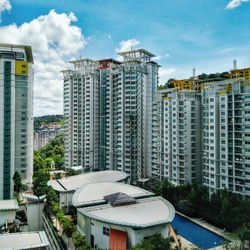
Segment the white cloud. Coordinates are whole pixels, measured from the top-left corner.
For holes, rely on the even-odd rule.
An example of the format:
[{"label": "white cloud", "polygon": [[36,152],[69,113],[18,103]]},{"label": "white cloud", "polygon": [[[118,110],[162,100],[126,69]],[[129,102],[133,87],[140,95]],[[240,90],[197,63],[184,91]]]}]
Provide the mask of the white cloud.
[{"label": "white cloud", "polygon": [[176,70],[175,68],[161,67],[159,69],[159,76],[160,84],[164,84],[171,76]]},{"label": "white cloud", "polygon": [[162,59],[162,56],[160,55],[156,56],[153,58],[154,61],[158,61]]},{"label": "white cloud", "polygon": [[227,9],[232,9],[236,8],[242,4],[242,3],[249,2],[249,0],[231,0],[228,4],[226,8]]},{"label": "white cloud", "polygon": [[7,0],[0,0],[0,23],[1,21],[1,13],[7,10],[8,11],[10,11],[12,7],[9,1]]},{"label": "white cloud", "polygon": [[158,55],[153,58],[154,61],[158,61],[162,59],[170,57],[170,54],[166,54],[168,53],[162,55]]},{"label": "white cloud", "polygon": [[141,42],[135,39],[130,39],[128,40],[124,40],[119,43],[119,48],[116,49],[117,54],[119,52],[121,52],[128,51],[132,49],[135,49],[137,45],[141,44],[139,43]]},{"label": "white cloud", "polygon": [[60,71],[68,67],[67,63],[70,59],[79,57],[81,49],[85,46],[85,41],[81,29],[78,27],[71,24],[77,21],[76,16],[71,11],[68,15],[64,13],[58,14],[55,10],[51,10],[47,15],[40,16],[28,23],[24,23],[18,27],[16,24],[0,27],[0,32],[1,42],[17,44],[26,44],[32,46],[34,58],[34,69],[35,73],[34,86],[34,114],[36,115],[62,113],[63,107],[63,83],[62,74]]}]

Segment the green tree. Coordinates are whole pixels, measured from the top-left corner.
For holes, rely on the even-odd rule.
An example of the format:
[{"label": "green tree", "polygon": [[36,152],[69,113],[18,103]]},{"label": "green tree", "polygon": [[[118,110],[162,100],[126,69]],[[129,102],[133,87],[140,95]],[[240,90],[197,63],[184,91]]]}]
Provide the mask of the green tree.
[{"label": "green tree", "polygon": [[73,240],[73,242],[77,250],[91,250],[91,248],[88,243],[85,237],[83,237],[80,233],[76,231],[77,232],[74,232],[72,236]]},{"label": "green tree", "polygon": [[12,177],[14,184],[14,191],[18,193],[21,191],[22,187],[21,177],[19,173],[17,172],[15,172],[13,178]]},{"label": "green tree", "polygon": [[245,224],[244,223],[243,227],[242,227],[237,231],[237,235],[240,241],[240,249],[244,250],[246,249],[250,249],[250,222]]},{"label": "green tree", "polygon": [[44,170],[40,170],[36,172],[35,172],[33,176],[33,191],[35,195],[40,196],[48,193],[48,188],[47,183],[49,179],[49,175],[48,171]]},{"label": "green tree", "polygon": [[151,250],[170,250],[175,249],[172,247],[173,239],[171,238],[167,238],[165,239],[159,234],[152,236],[145,239],[140,243],[138,244],[130,250],[146,250],[144,249]]},{"label": "green tree", "polygon": [[40,169],[44,168],[44,161],[40,154],[39,155],[39,151],[34,151],[33,161],[33,165],[34,171],[38,171]]},{"label": "green tree", "polygon": [[48,204],[50,204],[50,205],[54,203],[58,203],[59,201],[58,195],[54,189],[50,186],[48,187],[47,200]]}]

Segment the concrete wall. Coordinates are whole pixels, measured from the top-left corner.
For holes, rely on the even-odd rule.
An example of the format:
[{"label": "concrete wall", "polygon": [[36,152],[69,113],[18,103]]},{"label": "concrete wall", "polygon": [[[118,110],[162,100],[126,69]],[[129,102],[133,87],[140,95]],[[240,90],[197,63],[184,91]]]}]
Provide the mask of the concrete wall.
[{"label": "concrete wall", "polygon": [[166,224],[156,225],[158,226],[149,227],[142,229],[138,229],[136,230],[130,227],[111,224],[98,221],[87,217],[78,212],[78,216],[77,220],[78,222],[77,228],[80,233],[84,235],[89,242],[91,241],[91,235],[94,236],[94,246],[103,249],[109,249],[109,236],[103,234],[103,227],[116,229],[117,230],[123,231],[127,233],[127,248],[134,246],[139,243],[145,238],[157,234],[161,234],[165,238],[169,236],[169,232]]},{"label": "concrete wall", "polygon": [[12,223],[14,221],[16,213],[16,210],[4,210],[0,211],[0,224],[5,224],[6,220],[8,223]]},{"label": "concrete wall", "polygon": [[27,204],[26,211],[27,220],[28,224],[29,231],[39,231],[43,229],[43,221],[42,217],[44,205],[43,203],[37,204],[39,203],[29,203],[31,204]]},{"label": "concrete wall", "polygon": [[59,194],[59,198],[60,206],[61,208],[66,206],[67,207],[71,205],[72,205],[72,199],[74,192],[74,191],[70,192],[60,192]]}]

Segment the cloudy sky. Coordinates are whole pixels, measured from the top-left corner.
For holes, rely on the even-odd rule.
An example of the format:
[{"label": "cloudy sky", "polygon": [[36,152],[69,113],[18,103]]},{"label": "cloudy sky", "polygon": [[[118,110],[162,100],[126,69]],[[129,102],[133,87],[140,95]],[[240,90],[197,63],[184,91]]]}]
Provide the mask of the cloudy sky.
[{"label": "cloudy sky", "polygon": [[160,83],[162,84],[171,77],[179,79],[189,77],[192,73],[192,68],[195,67],[198,74],[205,72],[208,73],[228,70],[232,68],[232,62],[235,57],[238,61],[238,67],[250,67],[250,0],[244,0],[135,0],[40,0],[0,0],[0,42],[32,45],[35,60],[34,115],[53,114],[63,112],[62,94],[63,90],[61,70],[72,67],[67,62],[72,59],[82,57],[87,57],[95,59],[117,57],[116,52],[132,48],[144,48],[157,55],[156,59],[161,66],[160,73]]}]

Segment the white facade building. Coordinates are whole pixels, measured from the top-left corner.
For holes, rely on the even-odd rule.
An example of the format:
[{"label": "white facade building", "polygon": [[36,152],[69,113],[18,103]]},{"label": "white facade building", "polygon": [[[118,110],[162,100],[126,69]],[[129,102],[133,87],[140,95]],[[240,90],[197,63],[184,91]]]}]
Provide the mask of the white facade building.
[{"label": "white facade building", "polygon": [[246,196],[250,196],[250,80],[240,79],[228,80],[206,84],[202,90],[203,120],[203,183],[209,188],[210,192],[226,188],[230,191],[241,194]]},{"label": "white facade building", "polygon": [[0,199],[10,199],[13,195],[13,184],[12,177],[17,170],[20,174],[24,183],[31,183],[33,171],[33,59],[31,47],[27,46],[6,44],[0,44]]},{"label": "white facade building", "polygon": [[145,238],[156,234],[160,234],[165,238],[169,237],[171,228],[171,223],[175,215],[175,211],[172,205],[167,201],[161,197],[152,197],[154,194],[137,187],[121,183],[99,182],[84,185],[76,191],[73,197],[73,204],[77,209],[77,229],[90,243],[91,247],[105,249],[129,249],[139,243]]},{"label": "white facade building", "polygon": [[58,134],[63,132],[63,129],[59,128],[60,129],[43,129],[39,131],[35,132],[34,133],[33,141],[34,149],[34,150],[38,150],[43,147],[47,145],[48,144],[50,140],[54,139]]},{"label": "white facade building", "polygon": [[14,199],[12,200],[0,200],[0,224],[1,226],[14,223],[14,222],[16,215],[16,211],[17,211],[19,207],[17,202],[18,201]]},{"label": "white facade building", "polygon": [[162,90],[158,92],[158,99],[154,106],[153,129],[153,142],[152,165],[152,176],[164,178],[177,185],[181,184],[199,182],[201,181],[201,100],[200,95],[197,91],[187,90],[180,90],[175,88],[173,89]]},{"label": "white facade building", "polygon": [[101,171],[81,174],[68,177],[61,179],[52,180],[48,181],[48,185],[52,187],[53,189],[59,193],[59,199],[60,207],[68,207],[73,204],[72,203],[72,198],[75,191],[82,186],[91,183],[104,182],[102,181],[111,182],[126,182],[129,176],[125,173],[120,171],[107,170],[105,171]]},{"label": "white facade building", "polygon": [[65,167],[83,166],[84,171],[110,169],[123,171],[130,175],[130,181],[134,182],[138,179],[151,175],[152,130],[152,104],[155,97],[158,81],[158,71],[159,65],[151,61],[153,54],[142,49],[118,53],[123,57],[122,63],[111,59],[96,61],[85,59],[72,62],[75,66],[75,71],[69,70],[64,71],[64,112],[66,120],[65,125]]},{"label": "white facade building", "polygon": [[74,64],[75,70],[67,70],[63,71],[64,77],[64,106],[65,128],[65,167],[68,168],[75,166],[83,166],[84,171],[91,171],[99,169],[99,107],[98,103],[99,101],[98,94],[99,96],[99,81],[98,62],[88,59],[87,59],[70,62]]}]

